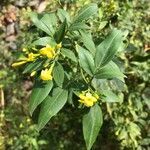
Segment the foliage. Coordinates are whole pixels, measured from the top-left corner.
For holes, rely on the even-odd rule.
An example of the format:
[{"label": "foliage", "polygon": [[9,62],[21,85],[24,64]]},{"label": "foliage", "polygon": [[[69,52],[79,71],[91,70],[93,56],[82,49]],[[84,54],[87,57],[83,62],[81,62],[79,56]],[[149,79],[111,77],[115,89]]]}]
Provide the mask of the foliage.
[{"label": "foliage", "polygon": [[[19,62],[12,64],[13,67],[15,67],[26,64],[24,73],[30,73],[35,79],[35,84],[32,91],[30,101],[29,108],[31,116],[36,109],[40,104],[40,110],[38,118],[37,127],[38,131],[42,129],[52,117],[56,115],[64,106],[68,99],[68,94],[77,95],[79,98],[81,103],[80,107],[84,110],[84,106],[91,107],[89,112],[83,119],[83,132],[86,143],[87,150],[91,148],[97,137],[101,127],[103,121],[102,112],[100,106],[94,103],[103,99],[103,97],[107,97],[108,95],[107,92],[101,92],[104,88],[96,88],[95,84],[91,82],[94,80],[102,81],[99,79],[110,79],[117,78],[123,82],[124,80],[124,76],[115,62],[111,61],[117,51],[123,43],[123,35],[121,31],[114,29],[112,31],[100,44],[96,45],[92,39],[92,37],[84,39],[84,43],[85,47],[88,47],[89,51],[78,45],[81,45],[82,40],[77,40],[76,37],[80,37],[80,31],[84,37],[89,32],[87,29],[79,26],[75,29],[72,27],[81,22],[85,27],[85,20],[87,20],[97,13],[97,4],[91,3],[86,5],[79,10],[77,14],[72,20],[66,11],[59,9],[59,13],[63,16],[58,15],[58,19],[57,17],[55,13],[44,14],[42,15],[38,15],[34,13],[31,14],[31,18],[33,22],[36,26],[47,34],[48,34],[50,39],[45,43],[44,47],[36,47],[41,45],[41,39],[45,38],[45,35],[36,41],[36,45],[33,52],[29,49],[25,51],[25,56],[21,57]],[[68,53],[73,54],[73,57],[78,57],[77,61],[72,63],[71,61],[66,62],[67,58],[63,58],[64,56],[61,52],[61,48],[65,48]],[[82,84],[76,87],[73,86],[69,83],[75,83],[80,81]],[[92,43],[95,48],[95,51],[89,47],[88,42]],[[74,103],[78,99],[69,98]],[[62,23],[58,27],[59,18]],[[70,70],[65,69],[67,65],[70,69]],[[70,68],[74,65],[74,71]],[[110,99],[112,99],[111,95],[109,95]],[[112,94],[118,97],[113,92]],[[80,75],[83,78],[79,78]]]},{"label": "foliage", "polygon": [[[80,7],[88,3],[93,2],[98,3],[98,15],[92,18],[90,18],[83,23],[77,23],[73,26],[70,26],[70,30],[74,30],[74,34],[68,35],[69,31],[67,34],[67,39],[61,43],[67,43],[61,49],[62,57],[56,65],[56,69],[59,65],[63,66],[63,70],[71,73],[71,68],[76,73],[75,65],[78,61],[78,54],[75,47],[69,50],[70,46],[75,40],[78,44],[77,49],[82,48],[94,55],[93,51],[97,51],[95,47],[105,39],[112,28],[112,26],[128,31],[127,39],[119,50],[117,54],[118,58],[112,59],[126,75],[125,82],[127,86],[118,81],[118,79],[108,80],[103,79],[99,80],[95,79],[92,82],[92,86],[97,89],[104,89],[100,91],[101,107],[103,114],[103,124],[96,143],[94,144],[93,149],[148,149],[149,145],[149,132],[148,128],[149,124],[148,120],[149,102],[148,104],[149,96],[149,50],[148,17],[148,3],[146,0],[138,1],[113,1],[109,2],[103,1],[101,2],[88,0],[73,1],[67,0],[69,1],[59,1],[59,3],[48,4],[45,11],[55,10],[56,6],[64,9],[58,9],[57,14],[60,20],[54,30],[55,31],[64,20],[63,11],[67,9],[71,17],[66,16],[67,23],[67,29],[72,20],[72,16],[76,15]],[[15,140],[16,135],[20,135],[17,148],[46,149],[50,147],[53,149],[71,149],[73,144],[75,149],[85,149],[85,148],[81,134],[81,116],[88,112],[86,108],[83,112],[81,108],[77,108],[78,104],[78,93],[72,94],[77,84],[80,86],[86,83],[80,81],[72,83],[73,87],[68,96],[68,101],[73,107],[66,103],[64,107],[48,124],[39,134],[35,133],[35,126],[31,124],[28,126],[34,126],[32,132],[29,127],[19,130],[13,125],[8,132],[2,121],[1,126],[3,130],[0,131],[0,141],[4,143],[3,147],[14,149],[12,145],[5,141],[10,141],[17,144]],[[11,119],[11,115],[22,114],[18,116],[16,120],[12,119],[11,123],[17,122],[17,127],[19,126],[18,120],[27,120],[22,116],[28,116],[25,99],[29,99],[25,96],[29,93],[24,86],[26,81],[29,82],[28,77],[21,77],[18,75],[9,67],[13,60],[12,54],[16,49],[20,50],[24,47],[35,52],[34,48],[40,49],[48,43],[50,44],[53,42],[49,36],[45,36],[45,33],[35,28],[29,21],[28,12],[35,11],[35,7],[26,2],[23,9],[19,6],[20,31],[16,42],[5,42],[3,36],[1,38],[1,64],[2,68],[1,83],[2,91],[4,90],[5,99],[6,101],[4,121],[8,116],[8,112],[17,108],[11,107],[9,110],[9,106],[19,104],[25,108],[18,111],[18,113],[14,112],[9,114]],[[91,71],[91,66],[90,68],[82,71],[84,75],[86,71],[89,79],[85,78],[89,83]],[[62,86],[62,79],[58,80],[59,76],[55,78],[54,85]],[[31,144],[27,139],[33,139],[37,142],[38,148]],[[73,36],[76,35],[74,40],[69,41],[69,36]],[[64,80],[73,74],[64,74]],[[30,73],[30,65],[26,70],[24,73]],[[78,29],[86,31],[86,32],[75,33]],[[81,55],[81,57],[87,58],[91,56],[87,55]],[[38,141],[39,139],[44,141],[42,145]],[[44,36],[44,38],[36,41],[34,40]],[[67,59],[67,63],[63,63],[63,59]],[[108,95],[102,98],[101,94],[106,95],[105,92]],[[14,43],[17,43],[17,48],[14,47]],[[55,76],[57,76],[57,69],[55,70]],[[82,60],[79,64],[83,67]],[[123,32],[125,38],[127,32]],[[126,52],[120,52],[125,48]],[[1,31],[5,31],[2,26]],[[21,53],[17,53],[17,58]],[[106,70],[103,68],[102,73]],[[24,137],[25,133],[28,138]],[[11,4],[15,4],[13,0]],[[38,60],[34,65],[38,64]],[[77,75],[75,78],[81,77]],[[22,121],[23,124],[27,121]],[[74,100],[72,102],[72,95]],[[81,89],[87,88],[86,86]],[[109,66],[115,66],[110,64]],[[23,71],[21,68],[19,71]],[[26,134],[30,132],[32,134]],[[89,33],[90,30],[92,34]]]},{"label": "foliage", "polygon": [[[145,90],[149,89],[149,77],[148,72],[149,60],[147,59],[149,56],[147,49],[148,41],[148,33],[147,29],[148,29],[147,25],[145,23],[142,27],[143,17],[144,19],[147,15],[147,11],[146,10],[147,6],[143,5],[144,1],[139,2],[141,3],[132,2],[128,2],[126,7],[121,11],[120,10],[120,15],[119,20],[123,20],[118,25],[124,28],[127,28],[130,33],[129,46],[127,47],[125,56],[122,56],[122,58],[126,64],[126,70],[128,78],[127,82],[126,80],[127,86],[127,90],[124,95],[124,103],[125,104],[120,107],[119,114],[115,107],[113,108],[114,110],[114,115],[112,116],[117,126],[116,129],[116,133],[118,137],[119,140],[122,140],[122,143],[121,143],[123,147],[132,148],[144,149],[148,143],[148,141],[149,135],[145,132],[147,127],[148,121],[148,111],[149,107],[147,104],[147,98],[150,96],[144,96],[145,94]],[[142,11],[142,6],[146,8]],[[141,12],[137,11],[139,8],[140,7]],[[124,113],[124,117],[122,117],[121,113]],[[130,20],[128,14],[130,11]],[[137,13],[135,18],[135,10]],[[118,119],[120,115],[121,117],[122,118]],[[126,121],[126,126],[124,126],[124,125]],[[125,20],[122,18],[126,18]],[[143,65],[143,70],[142,68]]]},{"label": "foliage", "polygon": [[[3,124],[5,125],[2,127],[7,127],[9,135],[6,134],[6,141],[2,144],[6,144],[7,146],[6,148],[11,150],[16,149],[20,150],[24,148],[30,149],[34,149],[36,150],[40,148],[40,146],[47,144],[45,140],[39,139],[38,138],[39,134],[36,132],[36,128],[35,125],[33,125],[30,118],[22,116],[21,118],[18,116],[15,116],[16,114],[20,115],[19,114],[20,111],[13,111],[17,108],[13,107],[15,108],[9,107],[5,112],[5,116],[4,114],[5,119]],[[14,132],[16,132],[16,134],[14,137]],[[13,115],[14,117],[12,118]],[[7,125],[6,123],[7,121]],[[4,130],[3,132],[5,132]]]}]

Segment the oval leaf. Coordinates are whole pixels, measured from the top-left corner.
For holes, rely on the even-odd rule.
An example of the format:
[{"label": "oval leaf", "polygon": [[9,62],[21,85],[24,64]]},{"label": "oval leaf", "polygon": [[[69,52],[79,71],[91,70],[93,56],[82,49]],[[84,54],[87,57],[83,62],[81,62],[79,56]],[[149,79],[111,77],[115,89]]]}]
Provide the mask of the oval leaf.
[{"label": "oval leaf", "polygon": [[73,22],[75,23],[76,22],[81,22],[86,19],[89,19],[92,15],[96,14],[98,9],[97,4],[91,3],[84,6],[84,7],[79,10],[78,14],[75,18]]},{"label": "oval leaf", "polygon": [[110,61],[107,65],[103,67],[95,74],[95,78],[100,79],[108,79],[117,78],[122,81],[124,82],[124,78],[125,76],[120,70],[118,66],[112,61]]},{"label": "oval leaf", "polygon": [[94,71],[94,67],[95,69],[94,64],[94,60],[92,54],[88,51],[78,45],[77,46],[77,50],[79,57],[79,61],[80,65],[83,69],[84,70],[90,75],[92,76]]},{"label": "oval leaf", "polygon": [[53,71],[53,75],[54,79],[58,86],[62,87],[62,86],[64,79],[64,70],[61,64],[59,63],[57,63],[54,67]]},{"label": "oval leaf", "polygon": [[51,15],[55,15],[53,14],[48,14],[40,15],[42,14],[38,15],[37,13],[33,12],[30,14],[30,16],[32,21],[37,27],[45,32],[49,35],[53,35],[54,33],[53,22],[51,21],[52,19],[51,20]]},{"label": "oval leaf", "polygon": [[31,94],[29,104],[29,109],[31,116],[33,113],[33,112],[36,108],[47,96],[51,90],[53,86],[53,82],[51,81],[44,82],[38,81],[36,81]]},{"label": "oval leaf", "polygon": [[68,94],[68,92],[67,91],[60,88],[55,88],[57,89],[53,91],[53,93],[52,97],[50,96],[47,97],[44,101],[41,107],[41,108],[38,121],[38,130],[41,130],[51,118],[52,117],[58,113],[62,108],[65,104],[67,100]]},{"label": "oval leaf", "polygon": [[70,59],[75,62],[77,62],[77,59],[75,55],[71,50],[64,48],[62,48],[61,51],[62,54]]},{"label": "oval leaf", "polygon": [[67,25],[66,20],[66,18],[64,21],[60,26],[56,32],[54,36],[57,43],[60,43],[63,39],[65,35],[65,30]]},{"label": "oval leaf", "polygon": [[23,75],[25,73],[29,73],[30,72],[31,74],[32,71],[36,71],[40,69],[41,69],[42,65],[43,67],[44,61],[45,60],[37,60],[34,62],[26,65],[26,66],[23,72]]},{"label": "oval leaf", "polygon": [[32,43],[35,45],[39,45],[44,46],[48,44],[52,46],[55,46],[56,44],[56,42],[50,37],[44,37],[40,38]]},{"label": "oval leaf", "polygon": [[114,102],[121,102],[120,98],[114,93],[112,91],[108,90],[101,90],[101,94],[102,94],[105,96],[101,99],[104,100],[106,102],[111,102],[109,103]]},{"label": "oval leaf", "polygon": [[95,45],[92,38],[91,34],[88,34],[84,32],[80,32],[82,37],[82,40],[85,46],[92,54],[94,57],[96,50]]},{"label": "oval leaf", "polygon": [[97,137],[103,122],[102,112],[100,107],[97,104],[95,105],[94,106],[90,108],[90,110],[87,114],[83,116],[83,133],[86,144],[87,150],[90,150],[92,146],[96,140]]},{"label": "oval leaf", "polygon": [[70,22],[71,21],[69,13],[63,9],[58,8],[57,13],[58,16],[62,23],[66,18],[67,22]]},{"label": "oval leaf", "polygon": [[106,37],[106,38],[97,48],[95,56],[95,65],[97,70],[104,66],[105,65],[110,61],[111,61],[115,54],[117,50],[118,50],[122,43],[123,38],[122,35],[121,31],[120,31],[116,29],[114,29],[111,33],[111,34]]},{"label": "oval leaf", "polygon": [[90,29],[90,27],[89,26],[82,22],[77,22],[79,23],[74,23],[70,26],[68,30],[71,31],[80,30],[81,29],[85,30],[86,29]]}]

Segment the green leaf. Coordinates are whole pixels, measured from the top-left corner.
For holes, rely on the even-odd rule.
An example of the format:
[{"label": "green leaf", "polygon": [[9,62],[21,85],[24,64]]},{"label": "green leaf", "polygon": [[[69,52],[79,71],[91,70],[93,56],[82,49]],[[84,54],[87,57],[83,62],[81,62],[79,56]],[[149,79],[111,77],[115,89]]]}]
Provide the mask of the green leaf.
[{"label": "green leaf", "polygon": [[54,36],[55,39],[57,43],[60,43],[63,39],[65,35],[65,30],[67,25],[66,22],[66,18],[64,21],[60,26],[56,32]]},{"label": "green leaf", "polygon": [[82,37],[82,40],[85,46],[92,54],[94,57],[96,50],[95,45],[92,38],[91,34],[88,34],[84,32],[80,32]]},{"label": "green leaf", "polygon": [[80,65],[88,74],[92,76],[94,71],[94,67],[95,69],[94,64],[94,60],[92,54],[88,51],[81,47],[82,46],[77,45],[77,50],[79,57],[79,61]]},{"label": "green leaf", "polygon": [[90,108],[90,110],[87,114],[83,116],[83,133],[86,144],[87,150],[90,150],[92,146],[96,140],[97,137],[103,122],[102,112],[100,107],[97,104],[95,105],[94,106]]},{"label": "green leaf", "polygon": [[44,37],[40,38],[32,43],[35,45],[37,45],[46,46],[48,44],[52,46],[55,46],[56,44],[56,42],[50,37]]},{"label": "green leaf", "polygon": [[36,81],[31,94],[29,104],[29,110],[31,115],[32,115],[37,106],[45,99],[51,90],[53,86],[53,82],[51,81],[42,82],[40,81]]},{"label": "green leaf", "polygon": [[95,56],[95,64],[97,69],[99,69],[105,65],[110,61],[111,61],[114,56],[116,52],[119,48],[122,43],[122,39],[123,39],[121,31],[120,31],[116,29],[114,29],[111,33],[111,34],[107,36],[105,40],[99,45],[98,45]]},{"label": "green leaf", "polygon": [[80,9],[77,16],[75,17],[73,22],[76,23],[77,22],[81,22],[85,20],[85,19],[89,19],[92,15],[96,14],[98,9],[97,4],[93,3],[91,3],[86,5]]},{"label": "green leaf", "polygon": [[84,23],[82,22],[77,22],[79,23],[74,23],[70,26],[68,30],[71,31],[79,30],[84,29],[82,30],[89,29],[90,29],[90,27]]},{"label": "green leaf", "polygon": [[75,62],[77,62],[77,59],[75,55],[71,50],[64,48],[62,48],[61,51],[62,54],[70,59]]},{"label": "green leaf", "polygon": [[50,16],[51,20],[50,20],[52,25],[54,26],[52,27],[56,27],[58,22],[58,20],[55,12],[49,12],[51,13],[46,13]]},{"label": "green leaf", "polygon": [[103,100],[106,102],[111,102],[109,103],[114,102],[121,102],[120,98],[114,93],[112,91],[108,90],[102,90],[101,93],[102,95],[103,93],[104,97],[102,97],[102,101]]},{"label": "green leaf", "polygon": [[54,67],[53,71],[53,75],[54,79],[58,86],[62,87],[62,86],[64,79],[64,70],[61,64],[60,63],[56,63],[56,65]]},{"label": "green leaf", "polygon": [[23,74],[27,73],[31,73],[33,71],[37,71],[38,70],[43,66],[44,62],[43,60],[37,60],[34,62],[26,65],[26,66],[23,72]]},{"label": "green leaf", "polygon": [[32,21],[37,27],[45,32],[49,35],[53,35],[54,33],[53,22],[52,24],[51,14],[38,15],[37,13],[32,12],[30,16]]},{"label": "green leaf", "polygon": [[68,94],[68,92],[67,91],[60,88],[56,88],[53,92],[52,98],[51,96],[49,96],[47,97],[42,104],[41,109],[39,116],[38,123],[38,130],[41,130],[51,118],[59,112],[65,104],[67,100]]},{"label": "green leaf", "polygon": [[59,18],[61,21],[62,23],[66,18],[67,23],[68,22],[72,21],[70,20],[70,16],[69,16],[68,12],[63,9],[58,8],[57,14]]},{"label": "green leaf", "polygon": [[125,76],[120,70],[118,66],[112,61],[110,61],[110,62],[99,70],[97,72],[95,75],[95,78],[100,79],[108,79],[117,78],[122,81],[124,82],[124,78]]}]

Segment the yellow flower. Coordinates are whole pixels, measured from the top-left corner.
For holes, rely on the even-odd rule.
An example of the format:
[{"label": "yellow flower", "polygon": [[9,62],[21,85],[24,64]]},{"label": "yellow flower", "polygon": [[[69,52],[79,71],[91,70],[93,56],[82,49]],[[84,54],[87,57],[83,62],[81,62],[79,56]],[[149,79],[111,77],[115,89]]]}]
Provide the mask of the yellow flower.
[{"label": "yellow flower", "polygon": [[83,93],[79,95],[79,99],[80,98],[79,102],[84,104],[85,106],[90,107],[94,105],[94,103],[96,103],[99,98],[99,97],[96,93],[96,96],[91,94],[92,93],[86,92],[81,92]]},{"label": "yellow flower", "polygon": [[37,54],[29,53],[27,58],[23,58],[22,61],[18,62],[12,64],[12,67],[16,67],[24,64],[28,62],[31,62],[35,60],[38,55],[39,57],[39,54]]},{"label": "yellow flower", "polygon": [[21,61],[19,62],[14,63],[13,62],[12,67],[16,67],[24,64],[28,61]]},{"label": "yellow flower", "polygon": [[93,102],[86,99],[82,100],[79,100],[79,102],[84,104],[85,106],[90,107],[94,105],[94,103]]},{"label": "yellow flower", "polygon": [[96,102],[98,100],[93,96],[92,95],[92,94],[88,92],[88,93],[85,94],[87,98],[91,101]]},{"label": "yellow flower", "polygon": [[27,60],[28,62],[33,61],[34,61],[37,56],[39,56],[39,54],[37,54],[29,53],[28,56]]},{"label": "yellow flower", "polygon": [[48,45],[45,45],[47,46],[41,49],[40,50],[40,54],[46,56],[51,59],[52,58],[54,58],[56,54],[55,53],[55,49]]},{"label": "yellow flower", "polygon": [[80,100],[81,99],[85,99],[86,97],[83,93],[82,91],[82,94],[79,95]]},{"label": "yellow flower", "polygon": [[60,43],[56,45],[56,48],[59,49],[62,47],[62,43]]},{"label": "yellow flower", "polygon": [[46,69],[41,71],[41,73],[40,78],[45,81],[46,80],[52,80],[52,66],[50,69]]}]

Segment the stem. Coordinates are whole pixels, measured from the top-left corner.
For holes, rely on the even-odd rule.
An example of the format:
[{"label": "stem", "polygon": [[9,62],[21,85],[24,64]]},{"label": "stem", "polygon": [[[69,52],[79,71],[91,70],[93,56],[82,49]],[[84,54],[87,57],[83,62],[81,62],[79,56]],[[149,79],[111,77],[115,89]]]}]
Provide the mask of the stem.
[{"label": "stem", "polygon": [[83,77],[84,81],[88,84],[89,84],[84,75],[82,69],[80,69],[82,77]]}]

